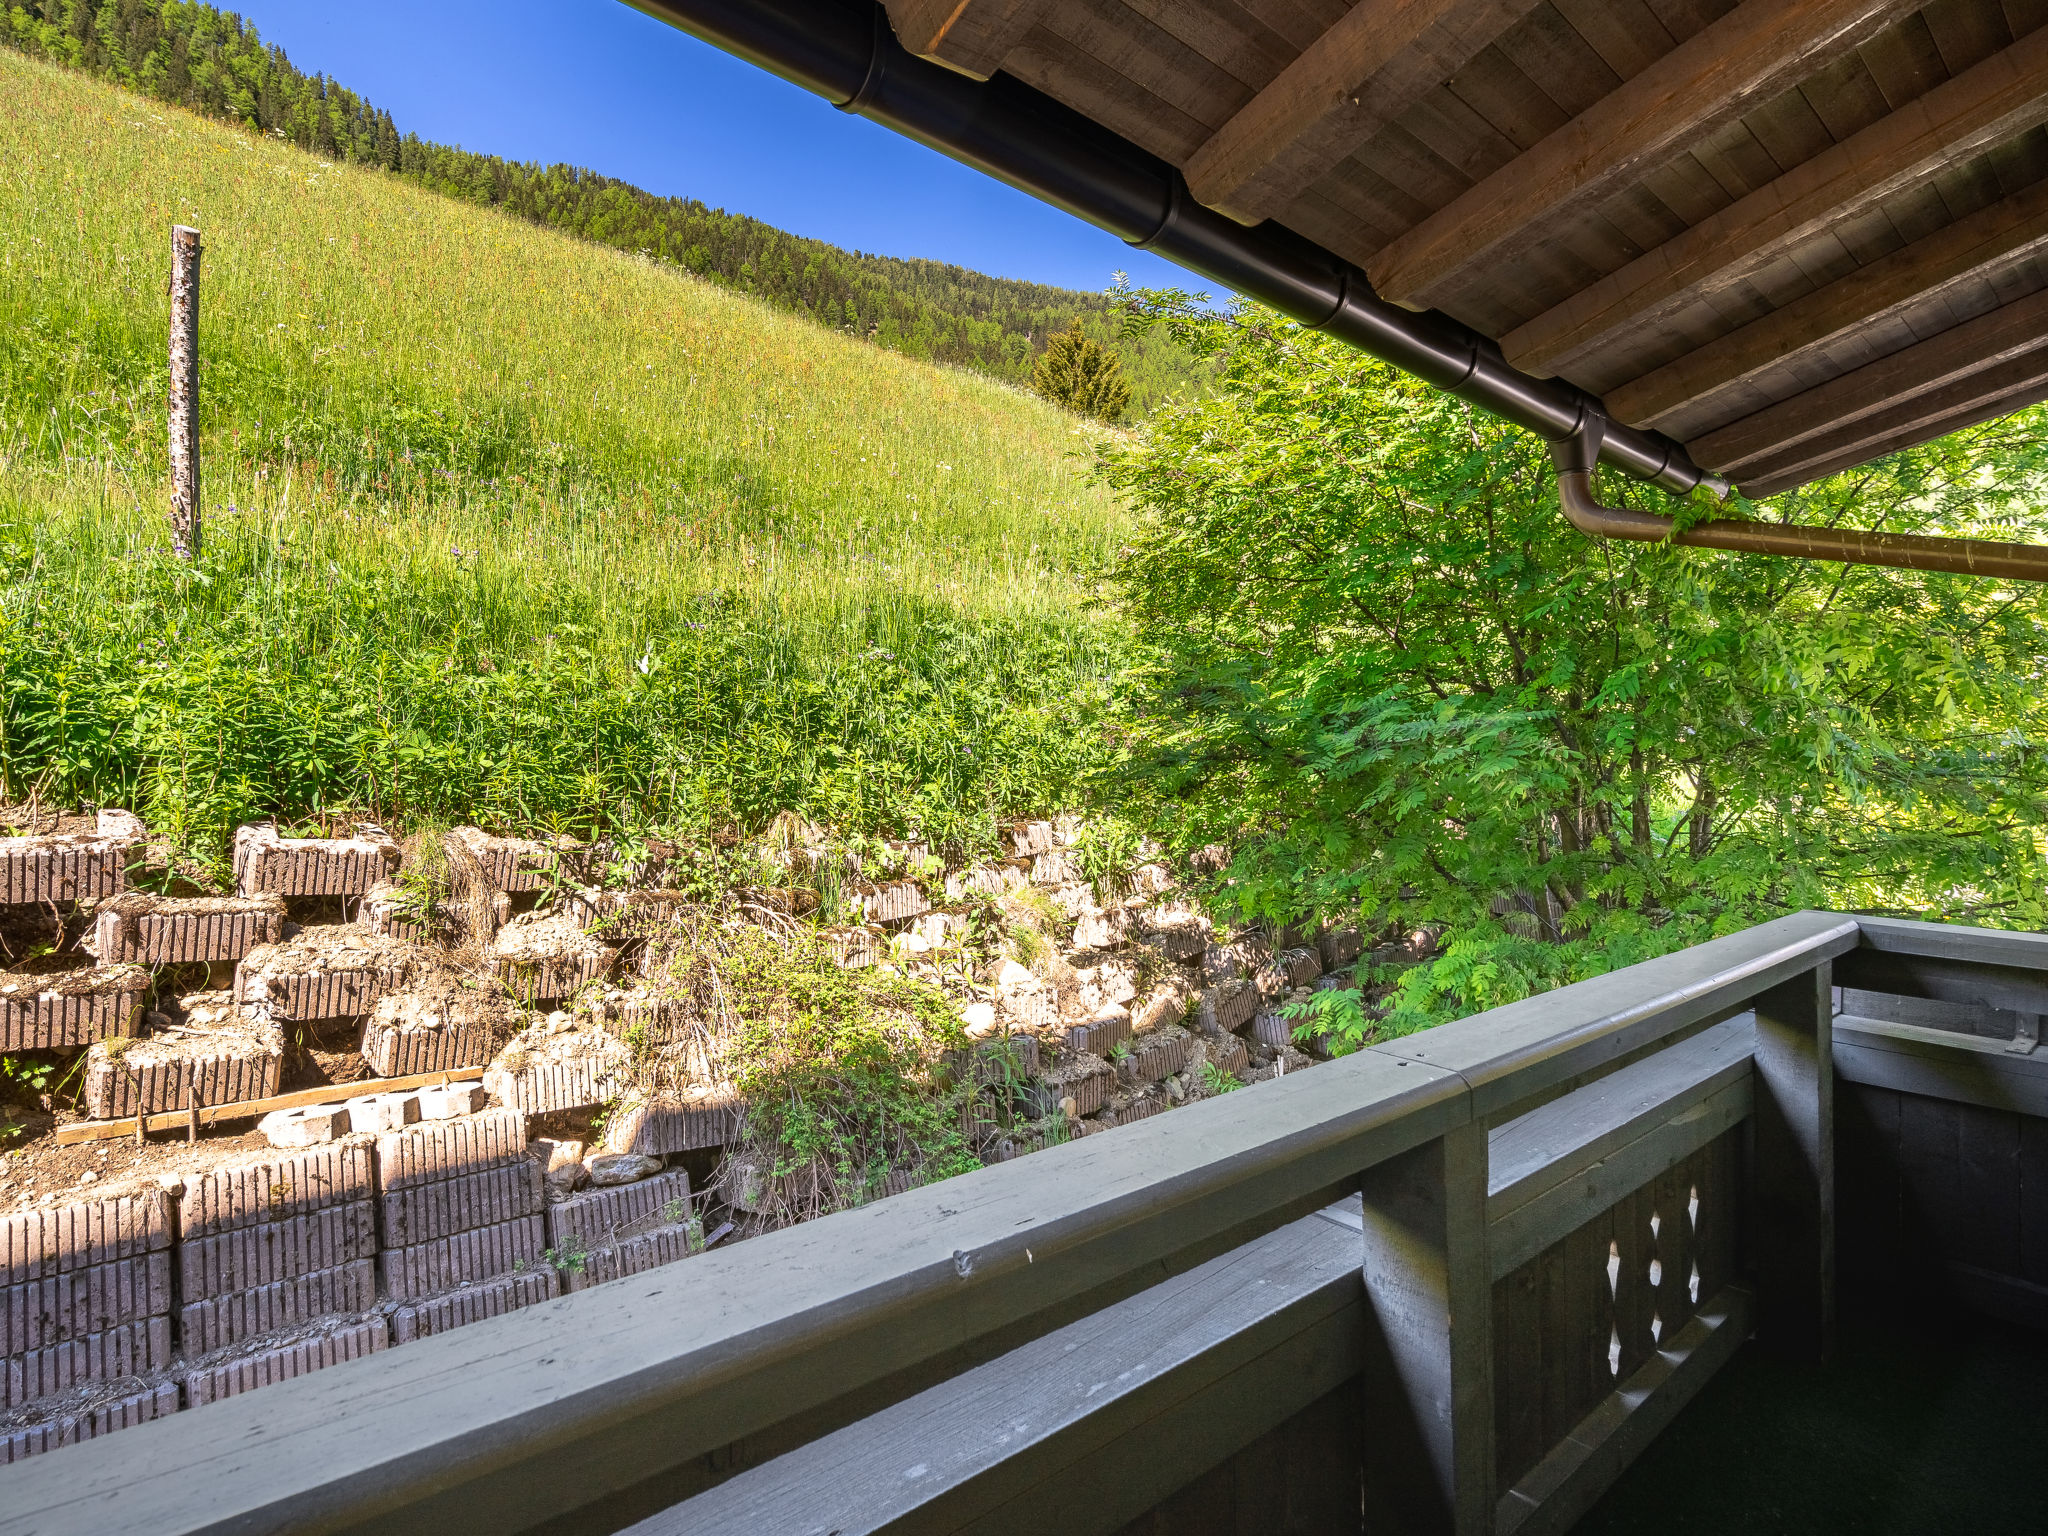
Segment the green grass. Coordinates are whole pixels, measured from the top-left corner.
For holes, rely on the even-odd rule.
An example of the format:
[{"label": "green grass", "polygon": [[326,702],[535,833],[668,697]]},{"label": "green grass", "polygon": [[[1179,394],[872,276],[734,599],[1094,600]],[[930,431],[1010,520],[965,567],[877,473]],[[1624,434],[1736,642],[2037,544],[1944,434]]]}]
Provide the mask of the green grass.
[{"label": "green grass", "polygon": [[[1123,637],[1084,606],[1085,572],[1121,540],[1124,514],[1087,476],[1090,428],[1021,391],[873,348],[659,267],[433,196],[1,51],[0,58],[0,789],[131,805],[204,850],[247,815],[358,807],[399,822],[429,816],[560,827],[761,818],[784,805],[869,828],[916,823],[943,837],[968,838],[992,816],[1066,800],[1091,759]],[[181,221],[205,232],[202,321],[206,558],[191,572],[168,559],[163,406],[168,228]]]}]

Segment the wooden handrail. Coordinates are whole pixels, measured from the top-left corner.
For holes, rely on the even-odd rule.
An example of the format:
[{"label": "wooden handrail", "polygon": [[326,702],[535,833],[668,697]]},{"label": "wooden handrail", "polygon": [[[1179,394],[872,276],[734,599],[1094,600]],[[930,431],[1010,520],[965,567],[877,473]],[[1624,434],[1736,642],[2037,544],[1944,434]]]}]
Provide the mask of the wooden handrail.
[{"label": "wooden handrail", "polygon": [[1763,1000],[1798,995],[1798,983],[1860,943],[1856,919],[1805,912],[1348,1057],[1321,1068],[931,1186],[429,1339],[128,1431],[113,1454],[56,1452],[8,1470],[0,1533],[102,1530],[108,1521],[157,1533],[276,1529],[511,1532],[592,1507],[754,1434],[801,1417],[820,1431],[903,1395],[920,1372],[944,1374],[1042,1335],[1357,1191],[1366,1175],[1476,1125],[1499,1125]]}]

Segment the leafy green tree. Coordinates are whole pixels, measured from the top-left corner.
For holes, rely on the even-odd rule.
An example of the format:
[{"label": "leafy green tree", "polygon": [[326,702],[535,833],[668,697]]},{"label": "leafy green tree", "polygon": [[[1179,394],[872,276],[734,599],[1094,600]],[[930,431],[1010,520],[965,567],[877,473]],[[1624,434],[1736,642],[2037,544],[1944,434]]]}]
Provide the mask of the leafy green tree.
[{"label": "leafy green tree", "polygon": [[[1212,313],[1172,293],[1143,296],[1132,324],[1163,324],[1220,370],[1215,396],[1167,406],[1142,436],[1101,449],[1100,471],[1142,509],[1141,528],[1112,573],[1117,600],[1153,649],[1132,690],[1139,728],[1126,765],[1151,799],[1142,809],[1189,847],[1221,840],[1236,850],[1216,896],[1245,915],[1359,914],[1401,947],[1366,972],[1381,1017],[1351,1013],[1352,1033],[1394,1033],[1498,1004],[1806,906],[1903,913],[2012,926],[2042,926],[2048,594],[2040,586],[1588,540],[1562,520],[1543,444],[1484,413],[1262,309]],[[2043,536],[2048,415],[2038,409],[1949,437],[1735,514],[2015,538]],[[1668,507],[1662,496],[1602,475],[1604,494]]]},{"label": "leafy green tree", "polygon": [[1072,410],[1112,423],[1120,420],[1131,396],[1117,354],[1085,333],[1077,316],[1067,331],[1052,336],[1033,369],[1032,387],[1045,397]]}]

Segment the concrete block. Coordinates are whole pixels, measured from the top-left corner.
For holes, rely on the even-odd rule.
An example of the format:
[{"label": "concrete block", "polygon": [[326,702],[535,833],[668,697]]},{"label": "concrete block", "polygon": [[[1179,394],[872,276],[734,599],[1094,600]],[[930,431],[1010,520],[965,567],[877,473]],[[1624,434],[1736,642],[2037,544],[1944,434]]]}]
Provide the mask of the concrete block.
[{"label": "concrete block", "polygon": [[364,1136],[297,1151],[276,1153],[187,1176],[179,1203],[179,1232],[187,1242],[238,1229],[285,1221],[327,1208],[371,1200],[376,1191],[376,1144]]},{"label": "concrete block", "polygon": [[535,1215],[458,1233],[443,1239],[405,1247],[386,1249],[377,1256],[383,1289],[393,1299],[412,1300],[431,1296],[465,1283],[490,1279],[538,1264],[546,1245],[545,1223],[540,1215]]},{"label": "concrete block", "polygon": [[1129,1010],[1121,1005],[1111,1004],[1098,1010],[1083,1023],[1066,1025],[1064,1033],[1066,1049],[1073,1051],[1082,1051],[1105,1057],[1120,1043],[1131,1038],[1132,1022]]},{"label": "concrete block", "polygon": [[150,973],[141,966],[127,964],[44,974],[0,973],[0,1052],[70,1048],[136,1032],[150,985]]},{"label": "concrete block", "polygon": [[445,904],[435,903],[424,916],[415,906],[412,897],[394,882],[385,881],[373,886],[360,900],[357,910],[357,922],[374,934],[416,945],[440,943],[448,938],[454,925],[454,912]]},{"label": "concrete block", "polygon": [[598,1284],[636,1274],[694,1256],[688,1227],[671,1226],[640,1233],[576,1255],[577,1261],[559,1271],[563,1292],[577,1292]]},{"label": "concrete block", "polygon": [[1065,957],[1076,974],[1078,999],[1082,1007],[1092,1013],[1112,1005],[1130,1006],[1137,1000],[1137,967],[1132,961],[1099,951],[1083,951]]},{"label": "concrete block", "polygon": [[1254,1043],[1273,1049],[1283,1049],[1293,1044],[1294,1021],[1287,1019],[1276,1011],[1261,1011],[1255,1017],[1250,1033]]},{"label": "concrete block", "polygon": [[157,1316],[0,1360],[0,1407],[11,1407],[62,1393],[85,1381],[118,1379],[160,1369],[170,1361],[170,1319]]},{"label": "concrete block", "polygon": [[368,1094],[352,1098],[346,1102],[353,1130],[371,1134],[399,1130],[423,1119],[420,1097],[417,1091]]},{"label": "concrete block", "polygon": [[234,840],[233,865],[239,895],[273,893],[282,896],[361,896],[396,871],[401,858],[399,846],[380,828],[364,823],[353,838],[288,839],[280,837],[274,823],[262,822],[239,827]]},{"label": "concrete block", "polygon": [[1323,969],[1331,971],[1356,962],[1363,951],[1363,937],[1357,928],[1349,926],[1327,929],[1316,941]]},{"label": "concrete block", "polygon": [[378,1250],[374,1203],[367,1200],[327,1208],[281,1221],[179,1242],[176,1252],[179,1295],[184,1303],[230,1295],[374,1257]]},{"label": "concrete block", "polygon": [[377,1304],[376,1268],[373,1258],[366,1256],[348,1263],[205,1299],[188,1300],[179,1313],[180,1350],[187,1355],[203,1354],[243,1340],[332,1314],[365,1312]]},{"label": "concrete block", "polygon": [[424,969],[405,986],[379,997],[371,1008],[362,1037],[361,1053],[373,1072],[381,1076],[403,1076],[484,1066],[522,1022],[523,1014],[498,993],[451,969]]},{"label": "concrete block", "polygon": [[513,917],[492,938],[485,954],[488,969],[516,999],[527,1005],[564,1000],[584,986],[609,975],[617,959],[617,951],[584,931],[572,917],[531,913]]},{"label": "concrete block", "polygon": [[162,1381],[108,1397],[103,1389],[84,1389],[52,1401],[35,1404],[30,1416],[12,1416],[0,1424],[0,1466],[23,1460],[29,1456],[98,1437],[179,1411],[181,1395],[177,1381]]},{"label": "concrete block", "polygon": [[529,1114],[594,1107],[614,1099],[627,1087],[633,1054],[625,1044],[601,1028],[591,1027],[551,1033],[544,1024],[515,1037],[492,1062],[483,1079],[490,1096],[500,1104]]},{"label": "concrete block", "polygon": [[1228,1034],[1205,1041],[1208,1060],[1225,1072],[1235,1076],[1249,1066],[1249,1051],[1243,1040],[1234,1034]]},{"label": "concrete block", "polygon": [[1257,1009],[1260,999],[1258,991],[1249,981],[1233,980],[1211,987],[1202,995],[1197,1014],[1197,1026],[1205,1033],[1213,1035],[1235,1031],[1250,1023]]},{"label": "concrete block", "polygon": [[279,942],[286,915],[284,898],[269,893],[250,896],[177,898],[130,890],[102,904],[95,913],[92,931],[93,951],[103,964],[129,962],[154,966],[181,963],[213,963],[239,960],[257,945]]},{"label": "concrete block", "polygon": [[739,1137],[742,1109],[736,1093],[707,1085],[696,1085],[682,1093],[622,1104],[608,1121],[603,1141],[606,1151],[630,1151],[656,1155],[728,1145]]},{"label": "concrete block", "polygon": [[86,1058],[81,1097],[87,1116],[108,1119],[257,1100],[278,1094],[284,1053],[283,1031],[272,1022],[236,1011],[210,1029],[188,1026],[140,1040],[123,1039],[94,1044]]},{"label": "concrete block", "polygon": [[880,885],[861,894],[860,899],[864,917],[870,923],[897,921],[917,917],[930,910],[930,903],[922,890],[915,882],[907,880]]},{"label": "concrete block", "polygon": [[291,1108],[270,1112],[259,1121],[259,1130],[275,1149],[298,1149],[336,1141],[349,1135],[353,1128],[351,1112],[345,1104],[327,1104]]},{"label": "concrete block", "polygon": [[1008,823],[1002,831],[1011,851],[1017,857],[1026,858],[1047,853],[1056,846],[1054,823],[1047,820],[1025,820]]},{"label": "concrete block", "polygon": [[559,859],[558,851],[539,841],[490,835],[478,828],[465,826],[451,829],[444,840],[450,847],[452,865],[466,855],[473,861],[489,889],[511,893],[544,890],[554,876]]},{"label": "concrete block", "polygon": [[1114,906],[1106,909],[1096,908],[1084,909],[1076,917],[1072,941],[1077,948],[1110,949],[1126,944],[1133,926],[1132,914],[1124,906]]},{"label": "concrete block", "polygon": [[185,1372],[181,1378],[188,1407],[197,1408],[225,1398],[383,1350],[391,1343],[387,1318],[374,1316],[326,1321],[311,1330],[274,1342],[266,1338],[235,1345],[221,1358],[203,1361]]},{"label": "concrete block", "polygon": [[1209,943],[1209,927],[1205,920],[1184,907],[1149,909],[1140,921],[1140,940],[1168,960],[1178,963],[1198,961],[1206,951]]},{"label": "concrete block", "polygon": [[819,938],[829,949],[835,963],[843,968],[862,969],[873,966],[883,956],[883,939],[877,931],[863,927],[829,927],[819,930]]},{"label": "concrete block", "polygon": [[488,1094],[481,1082],[470,1081],[417,1090],[421,1119],[431,1121],[446,1120],[477,1113],[486,1107]]},{"label": "concrete block", "polygon": [[0,1216],[0,1284],[15,1285],[167,1250],[171,1241],[171,1202],[166,1191],[155,1187],[120,1191],[66,1205],[18,1211]]},{"label": "concrete block", "polygon": [[39,1280],[0,1287],[0,1357],[45,1348],[169,1312],[171,1300],[171,1259],[168,1251],[158,1251],[49,1276]]},{"label": "concrete block", "polygon": [[134,837],[55,833],[42,836],[0,837],[0,905],[67,903],[116,895],[123,889],[126,869],[137,845]]},{"label": "concrete block", "polygon": [[1131,1052],[1117,1061],[1117,1075],[1123,1083],[1134,1086],[1159,1081],[1186,1068],[1192,1052],[1193,1037],[1183,1026],[1173,1025],[1134,1039]]},{"label": "concrete block", "polygon": [[690,1211],[691,1188],[688,1173],[679,1169],[626,1185],[593,1189],[546,1207],[549,1246],[560,1252],[573,1238],[591,1250],[656,1227],[677,1225]]},{"label": "concrete block", "polygon": [[1070,1118],[1087,1116],[1101,1108],[1117,1080],[1116,1071],[1100,1058],[1084,1052],[1063,1061],[1047,1073],[1037,1093],[1040,1114],[1064,1107],[1064,1100],[1074,1100]]},{"label": "concrete block", "polygon": [[537,1160],[523,1157],[519,1162],[385,1193],[378,1202],[383,1246],[397,1248],[435,1241],[462,1232],[537,1214],[544,1209],[543,1170]]},{"label": "concrete block", "polygon": [[1078,862],[1066,848],[1054,847],[1031,858],[1031,882],[1042,887],[1054,887],[1078,882],[1083,878]]},{"label": "concrete block", "polygon": [[1132,1008],[1134,1034],[1140,1035],[1180,1022],[1185,1016],[1194,993],[1184,982],[1174,981],[1155,987],[1143,1000]]},{"label": "concrete block", "polygon": [[449,1291],[439,1296],[400,1305],[391,1312],[392,1343],[403,1344],[552,1299],[561,1292],[558,1275],[553,1267],[542,1263],[539,1267]]},{"label": "concrete block", "polygon": [[234,997],[247,1008],[263,1008],[277,1022],[308,1022],[368,1015],[383,996],[401,990],[435,966],[431,956],[420,947],[372,933],[356,923],[309,927],[287,942],[255,947],[237,965]]},{"label": "concrete block", "polygon": [[514,1110],[494,1109],[452,1120],[428,1121],[376,1138],[377,1182],[386,1193],[526,1160],[526,1117]]},{"label": "concrete block", "polygon": [[979,864],[964,870],[948,873],[944,882],[945,897],[948,903],[959,903],[978,895],[999,897],[1029,881],[1029,867],[1027,862],[1007,861],[999,864]]}]

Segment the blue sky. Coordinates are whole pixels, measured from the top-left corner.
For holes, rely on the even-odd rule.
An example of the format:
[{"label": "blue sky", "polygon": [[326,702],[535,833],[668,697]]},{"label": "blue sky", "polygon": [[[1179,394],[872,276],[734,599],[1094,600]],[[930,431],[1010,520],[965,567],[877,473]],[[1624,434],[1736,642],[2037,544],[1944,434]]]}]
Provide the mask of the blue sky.
[{"label": "blue sky", "polygon": [[1099,291],[1119,269],[1141,284],[1193,286],[1188,275],[1092,227],[878,126],[835,111],[822,100],[613,0],[355,0],[341,6],[309,0],[215,0],[245,15],[303,71],[326,73],[393,114],[401,131],[513,159],[580,164],[660,193],[688,196],[852,249],[949,261],[994,274]]}]

